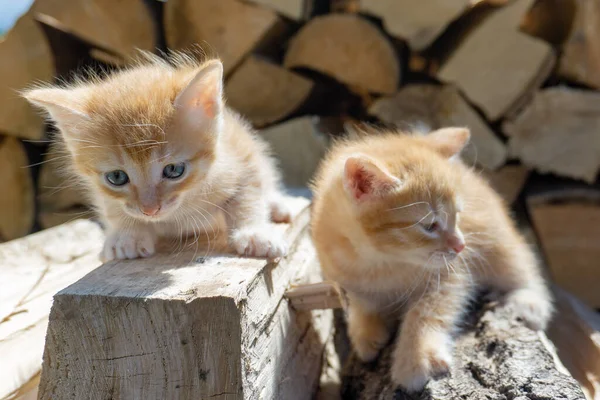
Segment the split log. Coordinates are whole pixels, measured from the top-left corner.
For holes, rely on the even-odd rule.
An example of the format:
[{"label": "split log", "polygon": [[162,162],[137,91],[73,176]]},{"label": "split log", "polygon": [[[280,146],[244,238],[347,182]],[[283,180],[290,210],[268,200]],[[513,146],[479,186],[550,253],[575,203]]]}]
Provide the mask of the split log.
[{"label": "split log", "polygon": [[569,36],[572,32],[576,7],[576,0],[537,0],[526,14],[520,26],[521,31],[533,36],[540,38],[549,43],[557,47],[561,48]]},{"label": "split log", "polygon": [[509,206],[515,202],[522,191],[530,172],[527,168],[521,165],[507,165],[496,171],[483,171],[483,175],[487,178],[489,182],[494,189],[504,200]]},{"label": "split log", "polygon": [[289,68],[308,68],[329,76],[355,90],[390,94],[395,92],[399,84],[400,72],[400,67],[394,47],[382,33],[370,22],[356,15],[348,14],[331,14],[311,19],[298,33],[292,40],[284,59],[284,65]]},{"label": "split log", "polygon": [[552,277],[554,282],[582,299],[591,307],[600,308],[600,293],[598,289],[600,282],[600,274],[597,267],[600,251],[598,244],[600,240],[600,192],[592,189],[566,190],[558,187],[556,192],[549,192],[532,195],[527,198],[527,207]]},{"label": "split log", "polygon": [[430,381],[423,392],[413,396],[398,389],[390,383],[389,374],[393,346],[388,346],[373,365],[365,365],[352,356],[343,372],[342,397],[346,399],[420,399],[424,400],[463,399],[553,399],[585,400],[582,389],[560,362],[552,345],[544,334],[532,331],[516,320],[514,311],[505,306],[491,306],[484,306],[481,310],[473,311],[473,321],[469,322],[457,339],[454,352],[454,364],[451,369],[451,375]]},{"label": "split log", "polygon": [[424,124],[431,130],[437,129],[448,126],[466,126],[470,128],[472,135],[471,143],[463,153],[463,158],[470,164],[476,163],[491,170],[498,168],[506,162],[506,150],[503,144],[485,122],[470,106],[452,86],[439,87],[439,86],[422,84],[403,87],[394,97],[378,99],[369,109],[369,113],[384,122],[409,130]]},{"label": "split log", "polygon": [[142,0],[132,0],[124,2],[120,0],[87,0],[75,2],[67,2],[60,0],[36,0],[33,7],[34,12],[53,17],[70,32],[86,41],[107,49],[126,60],[136,56],[137,49],[152,51],[156,48],[157,42],[155,24],[147,4]]},{"label": "split log", "polygon": [[45,229],[64,223],[80,217],[90,216],[86,207],[89,203],[85,193],[78,180],[65,171],[64,158],[71,155],[61,154],[52,148],[46,156],[40,170],[37,195],[38,196],[39,218],[40,225]]},{"label": "split log", "polygon": [[411,49],[415,51],[421,51],[430,46],[433,42],[445,29],[448,25],[466,11],[470,6],[470,0],[435,0],[431,1],[411,0],[361,0],[360,5],[363,12],[374,15],[382,19],[387,32],[394,36],[406,41]]},{"label": "split log", "polygon": [[548,331],[548,336],[556,347],[558,356],[574,378],[579,382],[588,400],[596,400],[600,394],[600,314],[587,306],[567,291],[555,286],[553,291],[556,305],[556,312]]},{"label": "split log", "polygon": [[164,15],[165,33],[167,45],[172,49],[181,49],[186,50],[198,45],[209,55],[219,56],[224,65],[225,74],[229,73],[242,61],[245,56],[271,37],[280,33],[283,21],[271,10],[236,0],[170,0],[165,4]]},{"label": "split log", "polygon": [[33,19],[31,13],[27,13],[19,19],[11,30],[0,38],[0,105],[0,132],[27,139],[38,140],[44,136],[43,120],[28,103],[25,99],[18,95],[18,90],[23,90],[34,82],[51,80],[54,75],[53,57],[48,43],[41,29]]},{"label": "split log", "polygon": [[308,19],[312,12],[313,4],[313,0],[252,0],[253,2],[270,8],[284,16],[293,20],[300,21]]},{"label": "split log", "polygon": [[284,118],[300,107],[307,99],[313,87],[313,82],[295,73],[277,65],[261,59],[255,56],[250,56],[237,68],[227,81],[225,91],[228,105],[246,117],[258,128],[280,120]]},{"label": "split log", "polygon": [[16,138],[6,137],[0,137],[0,180],[4,188],[4,192],[0,197],[0,242],[14,239],[26,235],[32,227],[34,218],[34,191],[27,155],[22,145]]},{"label": "split log", "polygon": [[574,23],[569,36],[563,48],[563,53],[559,65],[558,71],[561,76],[579,83],[600,89],[600,1],[596,0],[575,0],[575,5],[576,9]]},{"label": "split log", "polygon": [[563,176],[583,180],[589,183],[594,182],[600,166],[600,139],[597,131],[600,124],[600,93],[559,87],[542,90],[535,95],[533,100],[519,115],[503,124],[503,130],[509,137],[509,151],[526,165],[544,173],[550,172]]},{"label": "split log", "polygon": [[511,3],[494,11],[469,34],[443,64],[437,75],[440,80],[453,83],[463,92],[469,100],[479,107],[489,120],[494,121],[513,112],[526,102],[532,91],[541,85],[550,72],[555,60],[553,50],[547,43],[518,31],[520,21],[534,0],[516,0]]},{"label": "split log", "polygon": [[0,293],[0,377],[0,399],[12,398],[30,390],[31,381],[39,378],[46,328],[53,295],[59,290],[74,282],[99,265],[98,256],[102,245],[103,235],[98,225],[88,221],[79,221],[71,224],[48,230],[0,245],[0,282],[9,282]]},{"label": "split log", "polygon": [[247,259],[214,253],[209,257],[198,257],[203,251],[158,254],[148,259],[111,262],[102,266],[56,295],[50,315],[40,387],[40,399],[61,398],[105,398],[109,392],[111,397],[155,399],[173,398],[272,399],[310,399],[317,388],[324,344],[331,330],[331,311],[296,312],[283,301],[283,291],[292,283],[301,283],[304,279],[321,280],[314,250],[307,232],[309,217],[308,200],[295,198],[287,201],[295,216],[291,225],[276,225],[273,230],[286,235],[291,253],[277,264],[258,259]]},{"label": "split log", "polygon": [[269,144],[282,172],[284,182],[287,186],[296,187],[303,187],[307,185],[315,173],[320,161],[327,151],[329,139],[320,130],[318,117],[301,117],[270,127],[259,132],[260,136],[266,140]]}]

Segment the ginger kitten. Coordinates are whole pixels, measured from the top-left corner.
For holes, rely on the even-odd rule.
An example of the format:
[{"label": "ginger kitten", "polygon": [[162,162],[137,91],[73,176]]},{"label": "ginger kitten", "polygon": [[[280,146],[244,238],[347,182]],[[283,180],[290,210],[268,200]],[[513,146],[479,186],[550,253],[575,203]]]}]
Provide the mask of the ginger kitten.
[{"label": "ginger kitten", "polygon": [[200,63],[183,54],[176,54],[167,61],[145,54],[145,60],[130,69],[101,78],[96,77],[87,82],[79,81],[69,86],[38,87],[23,94],[29,101],[47,111],[60,132],[58,145],[71,154],[70,163],[73,170],[88,190],[91,199],[107,227],[107,236],[102,255],[104,260],[146,257],[154,253],[157,238],[209,235],[218,229],[219,221],[226,220],[230,244],[241,255],[276,258],[285,255],[286,243],[269,229],[268,222],[287,222],[290,217],[279,192],[279,176],[266,144],[257,137],[243,119],[225,106],[223,98],[223,68],[220,61],[212,60]]},{"label": "ginger kitten", "polygon": [[338,283],[348,294],[348,333],[357,355],[364,361],[371,361],[388,342],[395,323],[402,318],[393,356],[391,380],[409,391],[421,390],[430,378],[448,372],[452,361],[453,335],[467,303],[478,288],[489,287],[506,294],[506,301],[513,303],[522,318],[533,329],[544,330],[552,314],[551,298],[533,253],[515,227],[503,202],[487,183],[463,164],[457,156],[469,139],[469,130],[461,128],[445,128],[425,136],[391,133],[337,143],[321,166],[315,182],[312,224],[313,237],[325,278]]}]

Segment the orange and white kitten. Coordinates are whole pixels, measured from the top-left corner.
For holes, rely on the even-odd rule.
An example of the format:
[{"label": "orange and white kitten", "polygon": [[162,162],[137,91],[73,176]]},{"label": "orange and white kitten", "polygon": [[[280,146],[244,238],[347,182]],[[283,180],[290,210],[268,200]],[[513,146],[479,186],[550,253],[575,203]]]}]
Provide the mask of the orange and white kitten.
[{"label": "orange and white kitten", "polygon": [[23,94],[29,101],[47,111],[60,132],[59,145],[65,147],[71,155],[72,166],[87,188],[93,202],[107,226],[107,237],[102,254],[104,260],[146,257],[154,254],[157,237],[179,237],[190,234],[199,235],[216,228],[218,221],[226,220],[231,246],[241,255],[276,258],[286,254],[286,242],[269,228],[270,219],[276,222],[288,222],[290,215],[280,198],[278,173],[268,153],[267,145],[256,136],[244,120],[223,104],[223,67],[219,60],[211,60],[200,64],[185,55],[175,55],[168,61],[146,55],[146,61],[129,69],[106,77],[77,82],[70,86],[36,88]]},{"label": "orange and white kitten", "polygon": [[463,164],[457,156],[469,139],[469,130],[461,128],[445,128],[424,136],[390,133],[337,143],[323,163],[315,181],[312,226],[313,237],[325,277],[338,283],[348,294],[348,333],[357,355],[364,361],[373,360],[389,340],[395,324],[402,319],[394,350],[391,374],[392,381],[410,391],[420,390],[430,378],[448,372],[452,361],[453,335],[469,300],[478,288],[489,287],[505,294],[527,324],[534,329],[545,329],[552,313],[552,302],[534,254],[516,229],[503,202],[487,183]]}]

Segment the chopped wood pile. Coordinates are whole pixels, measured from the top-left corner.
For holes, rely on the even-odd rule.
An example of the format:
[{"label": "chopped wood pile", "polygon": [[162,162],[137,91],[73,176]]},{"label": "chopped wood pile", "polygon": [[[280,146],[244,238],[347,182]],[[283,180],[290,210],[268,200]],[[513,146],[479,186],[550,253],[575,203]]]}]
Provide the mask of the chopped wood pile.
[{"label": "chopped wood pile", "polygon": [[464,161],[481,171],[514,209],[532,224],[552,279],[594,308],[600,308],[600,274],[596,266],[600,251],[600,187],[597,179],[600,163],[600,0],[166,0],[88,0],[84,1],[36,0],[33,5],[0,40],[0,181],[5,189],[0,199],[0,243],[91,214],[83,194],[59,171],[64,156],[48,150],[53,131],[17,92],[37,82],[69,81],[76,71],[126,68],[139,49],[155,52],[200,48],[208,56],[219,56],[225,64],[227,104],[246,116],[272,146],[282,168],[287,186],[302,187],[309,181],[332,138],[357,130],[368,132],[373,126],[426,132],[447,125],[463,125],[471,128],[473,141],[464,154]]}]

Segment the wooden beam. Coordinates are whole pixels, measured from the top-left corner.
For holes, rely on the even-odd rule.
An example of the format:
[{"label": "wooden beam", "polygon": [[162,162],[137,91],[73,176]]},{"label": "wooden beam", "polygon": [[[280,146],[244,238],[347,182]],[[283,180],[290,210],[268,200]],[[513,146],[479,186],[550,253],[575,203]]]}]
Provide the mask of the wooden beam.
[{"label": "wooden beam", "polygon": [[355,90],[390,94],[395,92],[399,84],[400,72],[400,67],[395,49],[386,37],[369,21],[356,15],[350,14],[330,14],[311,19],[298,33],[291,41],[284,59],[284,65],[289,68],[308,68],[329,76]]},{"label": "wooden beam", "polygon": [[471,102],[478,106],[489,120],[495,121],[519,108],[537,87],[541,85],[551,71],[555,58],[552,48],[547,43],[519,32],[518,28],[522,18],[534,0],[516,0],[494,11],[471,32],[450,55],[438,72],[437,77],[444,82],[454,83],[466,96]]},{"label": "wooden beam", "polygon": [[282,20],[271,10],[251,4],[236,0],[170,0],[165,4],[164,18],[166,42],[169,48],[179,50],[188,50],[198,45],[209,56],[217,56],[223,61],[225,74],[230,72],[242,61],[244,57],[281,29]]},{"label": "wooden beam", "polygon": [[225,91],[228,105],[250,120],[255,127],[261,127],[280,120],[286,117],[300,107],[307,99],[313,87],[312,81],[282,67],[255,56],[249,56],[232,74],[226,82]]},{"label": "wooden beam", "polygon": [[394,36],[406,41],[411,49],[415,51],[421,51],[429,47],[451,22],[469,9],[471,0],[431,0],[427,1],[415,0],[362,0],[360,3],[361,11],[374,15],[382,19],[387,32]]},{"label": "wooden beam", "polygon": [[70,224],[51,229],[0,245],[0,282],[9,282],[0,293],[0,353],[2,360],[0,364],[0,398],[5,399],[25,391],[28,382],[39,375],[48,319],[54,294],[100,265],[98,255],[102,247],[103,235],[99,225],[89,221],[78,221]]},{"label": "wooden beam", "polygon": [[600,126],[600,94],[595,92],[568,88],[554,87],[537,92],[529,105],[513,118],[506,120],[503,125],[503,130],[509,137],[509,150],[512,155],[519,158],[524,164],[543,173],[549,172],[570,178],[581,179],[589,183],[594,183],[600,167],[600,140],[598,140],[598,126]]},{"label": "wooden beam", "polygon": [[33,184],[27,155],[23,146],[16,138],[8,137],[0,138],[0,181],[4,190],[0,198],[0,242],[15,239],[25,235],[31,230],[34,220],[35,204]]},{"label": "wooden beam", "polygon": [[425,84],[412,84],[404,87],[392,97],[383,97],[374,102],[368,110],[369,114],[377,117],[382,121],[396,126],[401,129],[412,130],[424,124],[431,130],[449,126],[465,126],[469,128],[472,134],[471,143],[465,150],[462,155],[466,162],[472,165],[476,163],[491,170],[496,169],[505,163],[507,152],[504,145],[482,118],[474,111],[453,86],[440,86]]},{"label": "wooden beam", "polygon": [[273,230],[286,236],[291,249],[289,255],[275,265],[260,259],[246,259],[226,254],[205,254],[204,250],[161,253],[150,259],[124,261],[105,264],[55,296],[49,323],[40,388],[40,399],[62,398],[69,394],[77,398],[96,398],[110,393],[115,397],[152,399],[171,398],[221,398],[310,399],[318,385],[323,347],[332,327],[331,311],[295,312],[283,298],[285,287],[308,280],[321,281],[315,252],[307,232],[309,217],[308,200],[293,197],[288,203],[295,216],[292,225],[274,225]]},{"label": "wooden beam", "polygon": [[0,38],[0,105],[0,132],[25,139],[39,140],[44,136],[43,120],[39,114],[29,105],[25,99],[19,96],[18,91],[28,87],[37,81],[50,81],[54,76],[54,62],[50,47],[42,30],[32,18],[32,13],[30,12],[20,18],[12,29]]}]

